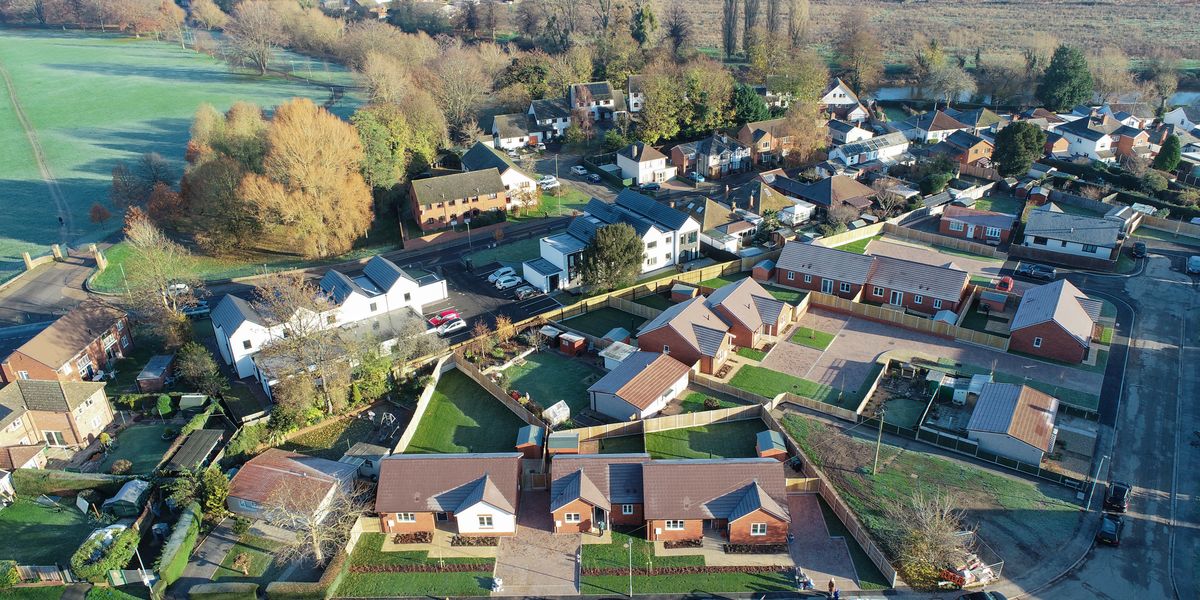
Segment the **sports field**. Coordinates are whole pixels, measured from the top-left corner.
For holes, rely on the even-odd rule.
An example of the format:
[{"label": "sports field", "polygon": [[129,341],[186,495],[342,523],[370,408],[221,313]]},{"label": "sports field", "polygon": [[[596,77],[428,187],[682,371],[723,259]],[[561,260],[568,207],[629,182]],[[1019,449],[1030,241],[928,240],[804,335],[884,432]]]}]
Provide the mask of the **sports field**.
[{"label": "sports field", "polygon": [[[180,171],[191,118],[199,104],[207,102],[223,110],[240,99],[270,108],[292,97],[305,96],[323,104],[332,97],[328,88],[279,77],[262,78],[235,73],[219,60],[166,43],[99,34],[34,31],[0,31],[0,76],[0,215],[0,282],[21,270],[21,251],[44,255],[50,244],[66,240],[75,245],[102,239],[120,228],[118,216],[98,225],[89,221],[89,209],[96,200],[107,206],[112,169],[118,160],[134,160],[144,152],[158,152]],[[47,185],[25,127],[30,127],[41,150],[43,166],[58,187],[57,194]],[[284,56],[278,67],[304,75],[311,73],[298,57]],[[349,76],[322,68],[313,78],[348,83]],[[344,116],[353,108],[354,97],[340,99],[331,109]],[[67,227],[59,228],[60,209],[65,215]]]}]

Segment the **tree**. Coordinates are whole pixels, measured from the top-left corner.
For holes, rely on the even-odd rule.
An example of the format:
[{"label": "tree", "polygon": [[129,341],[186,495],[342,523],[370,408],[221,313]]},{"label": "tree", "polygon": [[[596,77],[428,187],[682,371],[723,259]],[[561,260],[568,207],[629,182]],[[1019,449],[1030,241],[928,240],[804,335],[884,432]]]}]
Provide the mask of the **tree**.
[{"label": "tree", "polygon": [[1181,159],[1181,143],[1178,136],[1172,134],[1167,136],[1153,162],[1153,168],[1161,171],[1170,172],[1174,172],[1178,165]]},{"label": "tree", "polygon": [[228,384],[210,352],[202,345],[195,342],[188,342],[182,346],[177,355],[176,366],[176,371],[183,380],[198,391],[211,396],[219,395],[228,389]]},{"label": "tree", "polygon": [[997,133],[992,159],[997,165],[1001,174],[1007,176],[1019,176],[1027,173],[1033,162],[1039,157],[1043,155],[1046,141],[1046,133],[1034,124],[1022,121],[1016,121],[1006,126]]},{"label": "tree", "polygon": [[1156,171],[1151,170],[1144,174],[1140,179],[1140,185],[1143,191],[1149,194],[1154,194],[1166,190],[1169,185],[1168,179]]},{"label": "tree", "polygon": [[108,220],[112,215],[110,211],[98,202],[94,202],[89,211],[89,218],[91,222],[99,224]]},{"label": "tree", "polygon": [[732,99],[735,82],[731,74],[722,64],[703,56],[697,56],[682,67],[683,96],[686,101],[682,115],[684,127],[693,135],[703,135],[728,125],[733,117],[732,106]]},{"label": "tree", "polygon": [[668,9],[664,19],[664,33],[671,46],[672,54],[678,56],[690,45],[693,33],[693,25],[689,14],[681,0],[673,0]]},{"label": "tree", "polygon": [[460,140],[474,123],[476,111],[490,89],[492,83],[483,71],[482,66],[468,49],[454,48],[446,53],[444,57],[434,65],[436,84],[435,94],[445,113],[448,123]]},{"label": "tree", "polygon": [[919,187],[922,194],[926,196],[942,192],[954,176],[953,173],[945,172],[931,172],[923,177],[919,182]]},{"label": "tree", "polygon": [[882,47],[876,31],[863,14],[856,11],[847,14],[841,25],[840,34],[835,43],[834,49],[839,67],[846,75],[848,85],[860,96],[873,89],[882,73]]},{"label": "tree", "polygon": [[288,39],[282,25],[281,19],[267,0],[247,0],[236,5],[232,18],[224,27],[229,42],[230,56],[235,62],[249,62],[258,69],[260,75],[265,76],[277,48],[287,43]]},{"label": "tree", "polygon": [[170,239],[137,208],[128,211],[124,233],[132,253],[126,264],[126,278],[130,300],[142,315],[142,320],[163,336],[164,345],[176,348],[190,337],[190,325],[181,310],[196,304],[196,291],[200,283],[193,270],[193,258],[187,250]]},{"label": "tree", "polygon": [[1130,69],[1130,62],[1128,56],[1119,48],[1112,46],[1105,46],[1095,52],[1089,62],[1095,93],[1103,102],[1115,102],[1121,94],[1134,90],[1135,86]]},{"label": "tree", "polygon": [[1093,81],[1085,58],[1079,49],[1061,44],[1056,50],[1037,87],[1036,94],[1048,110],[1055,111],[1067,110],[1090,99],[1093,93]]},{"label": "tree", "polygon": [[197,24],[205,29],[211,30],[224,28],[229,21],[230,17],[212,0],[193,0],[190,4],[191,15],[193,19]]},{"label": "tree", "polygon": [[770,117],[770,110],[765,101],[754,89],[742,83],[737,83],[734,89],[733,100],[734,120],[737,125],[765,120]]},{"label": "tree", "polygon": [[889,546],[896,549],[905,571],[910,573],[937,572],[944,564],[957,564],[971,553],[973,536],[961,534],[967,530],[962,518],[962,511],[956,508],[954,500],[950,495],[941,492],[928,495],[918,492],[906,501],[898,499],[884,508],[890,522],[897,525],[888,532]]},{"label": "tree", "polygon": [[818,155],[825,146],[828,133],[827,120],[817,102],[797,102],[790,106],[785,116],[783,135],[791,138],[791,145],[785,159],[790,166],[804,166],[823,156]]},{"label": "tree", "polygon": [[1147,87],[1150,94],[1158,100],[1158,110],[1160,114],[1166,109],[1167,103],[1178,87],[1178,62],[1176,54],[1172,50],[1159,47],[1156,47],[1145,62],[1144,69]]},{"label": "tree", "polygon": [[767,34],[773,37],[781,33],[782,21],[782,13],[781,0],[766,0],[766,13],[765,17]]},{"label": "tree", "polygon": [[792,47],[799,47],[807,41],[809,24],[809,0],[789,0],[788,20],[788,34]]},{"label": "tree", "polygon": [[507,343],[512,339],[516,332],[511,319],[505,315],[498,315],[495,320],[495,335],[497,344],[502,345]]},{"label": "tree", "polygon": [[743,13],[743,48],[748,49],[752,44],[754,39],[760,35],[758,22],[761,0],[744,0]]},{"label": "tree", "polygon": [[283,562],[302,562],[310,559],[321,566],[348,538],[352,527],[367,510],[366,491],[358,489],[349,489],[336,482],[331,492],[329,485],[319,485],[298,481],[293,479],[276,488],[263,504],[263,516],[269,523],[295,533],[295,537],[286,541],[276,551],[277,559]]},{"label": "tree", "polygon": [[169,498],[178,506],[185,506],[194,501],[199,502],[205,519],[211,522],[220,521],[227,513],[225,506],[229,491],[229,482],[218,466],[211,466],[202,470],[184,470],[178,476],[165,486]]},{"label": "tree", "polygon": [[680,132],[684,101],[682,87],[679,82],[679,69],[672,64],[663,61],[651,65],[643,76],[642,84],[645,95],[645,102],[639,118],[638,138],[649,144],[676,137]]},{"label": "tree", "polygon": [[926,89],[940,97],[948,107],[958,96],[971,95],[977,90],[974,78],[963,68],[956,64],[943,64],[928,74],[925,80]]},{"label": "tree", "polygon": [[657,19],[650,3],[646,2],[641,4],[634,10],[631,22],[631,36],[638,44],[639,48],[644,49],[652,41],[654,32],[658,29]]},{"label": "tree", "polygon": [[737,53],[738,47],[738,16],[739,4],[738,0],[722,0],[722,42],[724,53],[727,58],[731,58]]},{"label": "tree", "polygon": [[906,204],[906,198],[902,195],[893,191],[897,187],[901,186],[903,182],[891,177],[881,177],[873,182],[871,186],[876,192],[874,197],[876,202],[882,210],[885,218],[893,216],[898,213]]},{"label": "tree", "polygon": [[142,206],[148,201],[156,185],[160,183],[173,184],[173,175],[171,169],[165,159],[159,154],[151,152],[140,156],[135,164],[129,165],[119,161],[112,171],[112,183],[110,189],[110,199],[117,208],[123,209],[133,206]]},{"label": "tree", "polygon": [[930,75],[948,65],[946,55],[937,38],[928,38],[925,34],[918,32],[912,41],[913,49],[913,71],[921,87],[928,87]]},{"label": "tree", "polygon": [[645,251],[643,243],[632,226],[625,223],[617,223],[600,227],[584,250],[581,275],[585,284],[602,290],[609,291],[632,284],[640,273],[644,258]]}]

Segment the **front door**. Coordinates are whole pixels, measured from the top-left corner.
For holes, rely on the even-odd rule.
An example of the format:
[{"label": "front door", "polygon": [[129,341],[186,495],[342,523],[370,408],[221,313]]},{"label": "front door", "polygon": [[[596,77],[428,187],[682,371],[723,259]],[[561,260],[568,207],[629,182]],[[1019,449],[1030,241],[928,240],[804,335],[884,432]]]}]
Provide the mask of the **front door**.
[{"label": "front door", "polygon": [[821,289],[822,293],[829,294],[833,294],[833,281],[829,279],[823,279],[822,282]]},{"label": "front door", "polygon": [[903,305],[903,292],[892,290],[890,296],[889,304],[898,305]]},{"label": "front door", "polygon": [[442,522],[448,520],[448,514],[445,512],[436,512],[435,517],[436,521]]},{"label": "front door", "polygon": [[968,224],[966,231],[966,237],[974,239],[974,235],[976,226],[972,224]]},{"label": "front door", "polygon": [[600,531],[606,530],[608,524],[607,521],[607,514],[601,507],[593,507],[593,526]]},{"label": "front door", "polygon": [[559,289],[560,277],[557,273],[549,276],[547,286],[547,291],[552,292]]}]

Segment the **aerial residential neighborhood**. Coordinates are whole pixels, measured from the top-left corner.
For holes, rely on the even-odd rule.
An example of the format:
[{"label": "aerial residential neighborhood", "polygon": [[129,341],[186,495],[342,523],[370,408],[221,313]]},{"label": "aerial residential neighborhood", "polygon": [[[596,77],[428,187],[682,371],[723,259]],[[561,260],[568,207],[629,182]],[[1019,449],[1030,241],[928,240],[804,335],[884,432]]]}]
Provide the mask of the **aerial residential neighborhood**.
[{"label": "aerial residential neighborhood", "polygon": [[175,0],[0,0],[0,540],[0,600],[256,600],[505,597],[1064,599],[1200,599],[1200,410],[1200,6],[1191,1],[931,0],[505,0]]}]

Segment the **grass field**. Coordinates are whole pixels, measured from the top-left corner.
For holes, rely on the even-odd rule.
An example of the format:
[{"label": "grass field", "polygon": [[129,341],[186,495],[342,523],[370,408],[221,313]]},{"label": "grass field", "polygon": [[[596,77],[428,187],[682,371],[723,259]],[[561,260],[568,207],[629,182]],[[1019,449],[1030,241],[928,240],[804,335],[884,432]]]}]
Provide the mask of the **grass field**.
[{"label": "grass field", "polygon": [[368,419],[340,418],[331,421],[320,428],[291,439],[279,447],[285,450],[337,461],[355,442],[368,441],[375,427]]},{"label": "grass field", "polygon": [[993,196],[987,196],[977,199],[973,208],[980,210],[985,210],[1015,215],[1020,215],[1024,204],[1022,200],[1010,195],[995,195]]},{"label": "grass field", "polygon": [[652,294],[634,300],[634,302],[648,307],[660,310],[665,310],[674,305],[667,297],[660,294]]},{"label": "grass field", "polygon": [[[74,244],[101,239],[118,230],[122,221],[116,216],[101,224],[90,223],[88,216],[92,202],[107,203],[112,168],[118,160],[132,160],[142,153],[155,152],[169,160],[179,176],[191,118],[199,104],[208,102],[223,110],[239,99],[271,107],[297,95],[323,102],[330,96],[326,88],[276,77],[259,78],[234,73],[221,61],[168,43],[97,34],[7,30],[0,33],[0,55],[16,89],[16,95],[42,146],[47,165],[66,199],[73,226],[65,237]],[[57,215],[29,143],[17,119],[7,91],[0,88],[0,182],[5,193],[0,198],[0,281],[17,272],[22,250],[36,256],[46,252],[49,244],[60,241]],[[334,110],[345,115],[354,101],[348,100]]]},{"label": "grass field", "polygon": [[[713,409],[705,408],[704,403],[708,396],[700,392],[689,392],[681,401],[681,406],[682,412],[699,412]],[[729,408],[742,405],[734,402],[717,398],[718,408]]]},{"label": "grass field", "polygon": [[63,586],[47,586],[45,587],[19,588],[5,589],[3,595],[4,600],[59,600],[62,596],[67,587]]},{"label": "grass field", "polygon": [[411,453],[480,453],[513,451],[517,430],[526,424],[473,381],[456,369],[442,375],[431,401],[406,452]]},{"label": "grass field", "polygon": [[615,327],[622,327],[633,333],[647,320],[639,316],[610,307],[605,307],[600,309],[591,311],[564,321],[564,325],[572,328],[598,337],[602,337]]},{"label": "grass field", "polygon": [[116,437],[117,447],[106,456],[98,472],[108,473],[113,463],[120,459],[130,460],[133,464],[130,472],[135,474],[150,473],[163,458],[174,439],[161,439],[165,430],[171,427],[165,424],[153,423],[154,424],[134,425],[124,430]]},{"label": "grass field", "polygon": [[645,434],[645,449],[653,458],[662,459],[705,458],[745,458],[757,456],[755,435],[767,428],[758,418],[749,420],[710,424],[705,426],[667,430]]},{"label": "grass field", "polygon": [[591,383],[604,374],[581,360],[574,360],[552,351],[532,353],[526,357],[523,365],[514,366],[504,371],[509,381],[508,386],[519,391],[523,394],[528,393],[534,401],[543,406],[548,407],[564,399],[574,415],[590,406],[587,390]]},{"label": "grass field", "polygon": [[48,508],[27,499],[21,499],[0,511],[0,539],[10,540],[3,557],[24,565],[51,565],[56,563],[67,564],[73,552],[97,526],[90,524],[84,515],[76,509],[71,501],[64,501],[61,508]]},{"label": "grass field", "polygon": [[836,249],[857,254],[865,254],[867,247],[871,241],[881,238],[882,234],[865,238],[838,246],[835,246]]},{"label": "grass field", "polygon": [[805,327],[797,327],[791,336],[790,341],[795,344],[823,351],[830,345],[835,337],[833,334]]},{"label": "grass field", "polygon": [[[763,285],[764,289],[775,298],[794,305],[801,301],[808,294],[803,291],[787,289],[769,285]],[[734,275],[723,276],[703,281],[697,284],[703,286],[717,288],[721,287],[727,284],[739,281],[749,276],[749,273],[739,273]]]},{"label": "grass field", "polygon": [[744,365],[739,369],[730,382],[733,386],[771,399],[782,392],[787,392],[826,403],[845,407],[859,402],[853,399],[853,394],[845,394],[839,403],[839,390],[826,385],[754,365]]},{"label": "grass field", "polygon": [[[476,596],[487,595],[491,582],[490,577],[495,560],[487,558],[455,557],[443,559],[445,563],[464,564],[479,564],[479,570],[475,572],[427,573],[348,573],[342,584],[336,591],[339,596],[350,597],[407,596]],[[387,536],[381,533],[363,533],[350,558],[350,565],[362,567],[372,566],[413,565],[435,564],[437,560],[431,560],[425,551],[382,552],[381,547]]]},{"label": "grass field", "polygon": [[489,248],[471,253],[466,257],[475,268],[494,262],[499,262],[519,270],[522,262],[539,257],[540,238],[534,237],[529,239],[505,243],[494,248]]},{"label": "grass field", "polygon": [[[274,552],[278,542],[245,533],[230,550],[217,569],[212,579],[219,582],[257,582],[262,589],[269,583],[278,579],[281,572],[286,566],[275,563]],[[249,558],[245,574],[235,565],[239,555],[245,553]]]}]

